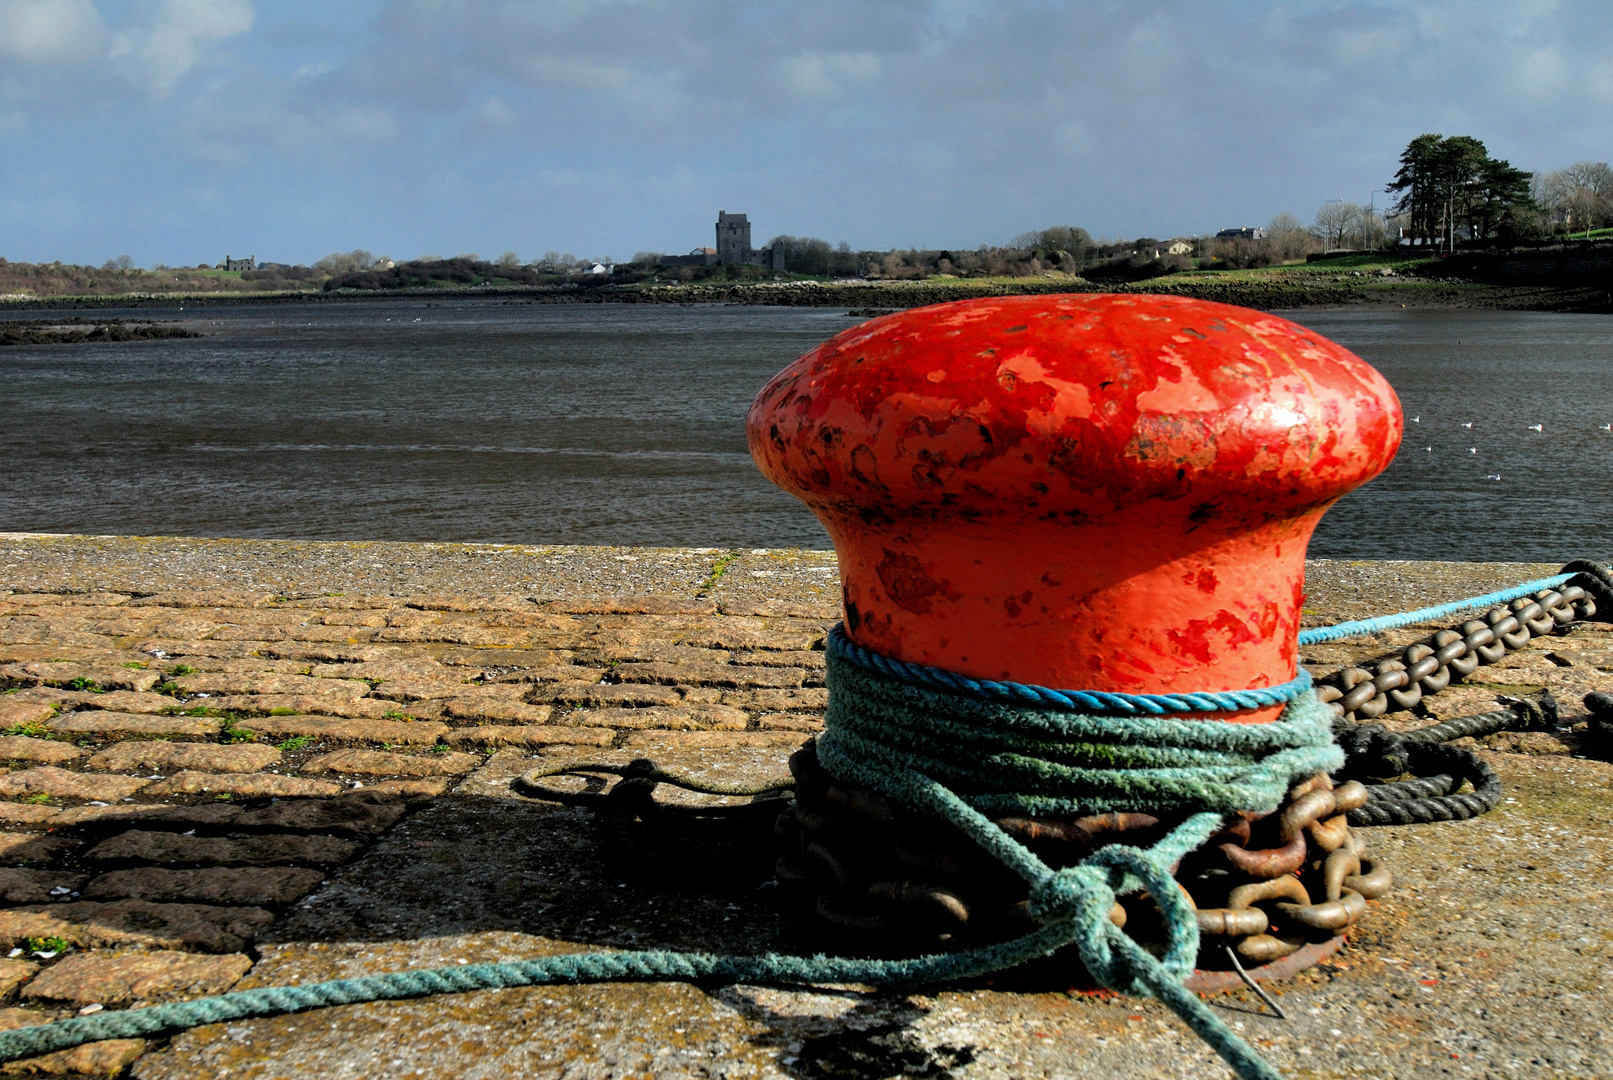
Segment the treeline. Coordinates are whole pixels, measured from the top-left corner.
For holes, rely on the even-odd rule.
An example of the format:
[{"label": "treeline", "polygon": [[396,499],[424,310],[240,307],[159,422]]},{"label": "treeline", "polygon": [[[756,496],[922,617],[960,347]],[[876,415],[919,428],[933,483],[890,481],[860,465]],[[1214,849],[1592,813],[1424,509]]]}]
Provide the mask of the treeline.
[{"label": "treeline", "polygon": [[325,276],[301,267],[272,268],[228,276],[202,269],[154,267],[148,270],[135,267],[98,267],[57,262],[43,263],[12,262],[0,256],[0,297],[98,296],[208,292],[268,292],[291,291],[313,287]]},{"label": "treeline", "polygon": [[429,256],[401,263],[360,249],[344,253],[333,253],[310,265],[265,264],[250,271],[225,272],[204,266],[195,268],[137,267],[129,256],[119,256],[100,267],[60,263],[36,264],[0,259],[0,299],[37,297],[238,292],[244,293],[461,287],[482,285],[527,286],[632,284],[645,278],[650,268],[636,264],[617,265],[602,273],[588,273],[598,262],[551,254],[543,260],[525,265],[510,251],[490,263],[473,254],[444,259]]},{"label": "treeline", "polygon": [[550,269],[541,262],[523,265],[515,259],[487,262],[472,254],[450,258],[424,258],[393,264],[387,259],[386,265],[335,273],[325,281],[324,289],[387,290],[465,286],[548,286],[570,284],[595,287],[608,284],[632,284],[645,279],[648,269],[630,264],[618,265],[599,273],[587,272],[599,263],[576,260],[563,268]]},{"label": "treeline", "polygon": [[1140,252],[1158,247],[1160,242],[1146,237],[1131,241],[1095,241],[1085,229],[1073,226],[1057,226],[1023,234],[1002,245],[980,245],[973,249],[906,249],[854,251],[845,241],[834,247],[817,237],[776,236],[770,243],[784,245],[786,271],[792,274],[831,278],[855,278],[877,280],[912,280],[939,275],[966,278],[1032,277],[1051,273],[1086,277],[1086,271],[1109,261],[1123,262]]},{"label": "treeline", "polygon": [[874,280],[916,280],[930,277],[983,278],[1073,277],[1108,282],[1136,281],[1189,269],[1245,268],[1300,258],[1318,245],[1311,231],[1290,214],[1277,217],[1258,239],[1173,238],[1094,239],[1085,228],[1063,225],[1024,233],[1001,245],[981,245],[973,249],[896,249],[888,251],[853,251],[846,242],[834,247],[819,238],[781,235],[771,242],[784,245],[786,271],[797,275]]}]

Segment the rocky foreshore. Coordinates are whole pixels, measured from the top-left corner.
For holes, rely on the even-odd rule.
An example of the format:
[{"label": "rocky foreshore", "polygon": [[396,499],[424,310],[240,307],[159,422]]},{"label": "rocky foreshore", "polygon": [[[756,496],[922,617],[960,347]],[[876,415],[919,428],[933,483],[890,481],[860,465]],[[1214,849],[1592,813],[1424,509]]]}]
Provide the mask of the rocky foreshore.
[{"label": "rocky foreshore", "polygon": [[[803,947],[803,930],[752,882],[736,887],[716,866],[702,887],[698,850],[675,882],[626,865],[588,811],[519,794],[510,781],[539,763],[649,759],[670,770],[730,780],[783,774],[787,755],[823,723],[823,638],[839,613],[832,552],[222,540],[0,534],[0,818],[0,934],[2,1026],[256,986],[602,946],[756,951]],[[1613,868],[1613,767],[1583,755],[1580,697],[1613,686],[1613,626],[1588,622],[1530,644],[1386,723],[1399,728],[1494,707],[1498,696],[1552,691],[1564,707],[1560,731],[1489,736],[1478,750],[1508,785],[1504,804],[1473,822],[1371,829],[1368,840],[1398,881],[1330,962],[1275,988],[1290,1018],[1280,1023],[1244,992],[1214,998],[1220,1013],[1292,1077],[1607,1076],[1613,1056],[1613,901],[1603,886]],[[169,1040],[106,1042],[3,1068],[4,1075],[323,1076],[1217,1076],[1221,1064],[1156,1003],[1048,988],[1010,992],[985,985],[906,995],[638,984],[481,992],[204,1027]],[[1304,620],[1311,625],[1460,598],[1554,571],[1553,565],[1314,562]],[[1304,651],[1314,672],[1375,658],[1430,631],[1414,627]]]}]

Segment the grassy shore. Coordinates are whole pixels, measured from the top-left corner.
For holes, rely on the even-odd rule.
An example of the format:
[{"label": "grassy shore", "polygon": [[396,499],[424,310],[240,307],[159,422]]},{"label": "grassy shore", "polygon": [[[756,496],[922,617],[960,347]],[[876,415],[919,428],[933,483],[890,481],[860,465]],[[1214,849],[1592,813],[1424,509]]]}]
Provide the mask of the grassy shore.
[{"label": "grassy shore", "polygon": [[1613,311],[1613,300],[1605,288],[1556,285],[1499,285],[1425,275],[1434,260],[1393,255],[1365,255],[1244,270],[1186,271],[1132,283],[1109,284],[1051,271],[1037,278],[960,278],[937,276],[917,281],[791,282],[745,285],[714,283],[642,286],[629,290],[599,290],[597,295],[553,296],[553,302],[603,301],[696,303],[713,302],[895,309],[983,296],[1077,292],[1103,292],[1182,295],[1264,310],[1365,305],[1559,311]]},{"label": "grassy shore", "polygon": [[477,297],[518,298],[537,303],[714,303],[866,309],[871,313],[987,296],[1098,292],[1183,295],[1263,310],[1366,305],[1583,312],[1613,312],[1613,297],[1605,287],[1574,284],[1499,285],[1428,274],[1435,260],[1389,252],[1243,270],[1191,270],[1131,283],[1097,282],[1055,271],[1035,277],[961,278],[943,275],[917,280],[825,280],[798,277],[779,281],[659,283],[652,280],[630,285],[479,285],[385,290],[285,291],[242,292],[199,289],[183,292],[0,297],[0,311],[6,307],[76,308],[102,306],[168,306],[177,300],[198,304],[258,302],[347,302],[400,297],[463,298]]}]

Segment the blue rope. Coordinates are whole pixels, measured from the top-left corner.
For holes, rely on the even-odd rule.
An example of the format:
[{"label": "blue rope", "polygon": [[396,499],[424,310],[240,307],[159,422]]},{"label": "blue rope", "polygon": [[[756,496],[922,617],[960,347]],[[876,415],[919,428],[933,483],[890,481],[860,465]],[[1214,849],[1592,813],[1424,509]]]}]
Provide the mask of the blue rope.
[{"label": "blue rope", "polygon": [[1446,604],[1401,613],[1337,624],[1333,626],[1303,630],[1298,634],[1298,644],[1305,645],[1333,641],[1426,621],[1453,614],[1503,603],[1547,589],[1556,588],[1579,575],[1575,573],[1563,573],[1546,578],[1527,582],[1508,589]]},{"label": "blue rope", "polygon": [[[1339,767],[1343,755],[1332,740],[1329,715],[1299,678],[1272,690],[1182,695],[1091,694],[976,680],[894,660],[854,647],[836,627],[827,657],[830,706],[817,752],[829,771],[952,823],[1027,883],[1030,912],[1043,926],[1015,940],[966,951],[901,960],[786,956],[727,956],[663,951],[593,952],[342,979],[301,986],[262,988],[180,1003],[104,1013],[0,1032],[0,1062],[107,1039],[139,1037],[211,1023],[327,1006],[495,988],[633,980],[677,980],[784,985],[839,983],[909,986],[944,983],[1009,968],[1073,944],[1090,975],[1109,989],[1159,998],[1246,1080],[1282,1078],[1181,982],[1191,971],[1200,943],[1194,909],[1172,877],[1171,867],[1221,829],[1230,812],[1275,810],[1292,781]],[[989,813],[1081,813],[1096,810],[1194,810],[1152,848],[1108,845],[1074,866],[1054,871],[990,820]],[[1156,960],[1107,917],[1118,896],[1146,890],[1164,914],[1166,955]],[[1154,716],[1255,707],[1279,701],[1288,703],[1278,722],[1253,725]],[[1090,701],[1133,715],[1103,715],[1082,711]]]},{"label": "blue rope", "polygon": [[934,667],[906,662],[869,651],[852,642],[839,624],[830,633],[827,644],[828,653],[896,680],[953,694],[961,694],[1018,705],[1045,706],[1079,712],[1131,715],[1157,715],[1245,710],[1288,704],[1310,689],[1312,684],[1310,674],[1302,669],[1294,679],[1274,687],[1232,691],[1173,694],[1138,694],[1052,689],[1030,684],[977,679]]}]

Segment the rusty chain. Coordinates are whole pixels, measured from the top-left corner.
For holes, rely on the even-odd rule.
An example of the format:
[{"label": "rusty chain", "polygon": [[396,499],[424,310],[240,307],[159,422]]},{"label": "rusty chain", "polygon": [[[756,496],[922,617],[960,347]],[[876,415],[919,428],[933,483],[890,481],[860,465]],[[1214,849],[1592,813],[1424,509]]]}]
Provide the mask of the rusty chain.
[{"label": "rusty chain", "polygon": [[[776,823],[783,850],[775,869],[778,881],[805,891],[819,918],[839,930],[878,936],[881,946],[902,935],[915,949],[1011,936],[1030,923],[1022,888],[956,833],[825,772],[810,745],[791,757],[797,800]],[[1197,910],[1205,966],[1223,965],[1226,945],[1234,948],[1240,960],[1263,965],[1297,950],[1307,941],[1333,937],[1362,916],[1366,900],[1382,895],[1393,882],[1388,870],[1365,856],[1363,843],[1351,830],[1347,816],[1367,803],[1368,789],[1357,781],[1334,786],[1330,777],[1321,774],[1293,788],[1283,806],[1272,814],[1241,814],[1177,869],[1178,881]],[[1176,823],[1170,817],[1118,812],[1071,819],[997,818],[997,824],[1053,866],[1072,865],[1109,841],[1144,844]],[[1125,898],[1110,911],[1111,922],[1147,938],[1158,915],[1147,899]]]},{"label": "rusty chain", "polygon": [[1404,649],[1399,657],[1380,660],[1372,669],[1356,666],[1346,667],[1319,681],[1315,691],[1338,719],[1353,723],[1375,719],[1389,711],[1414,708],[1425,694],[1435,694],[1472,673],[1480,663],[1496,664],[1508,651],[1523,648],[1533,637],[1544,636],[1579,619],[1591,619],[1597,612],[1595,599],[1576,583],[1558,590],[1548,589],[1489,610],[1482,618],[1465,621],[1459,628],[1444,629]]}]

